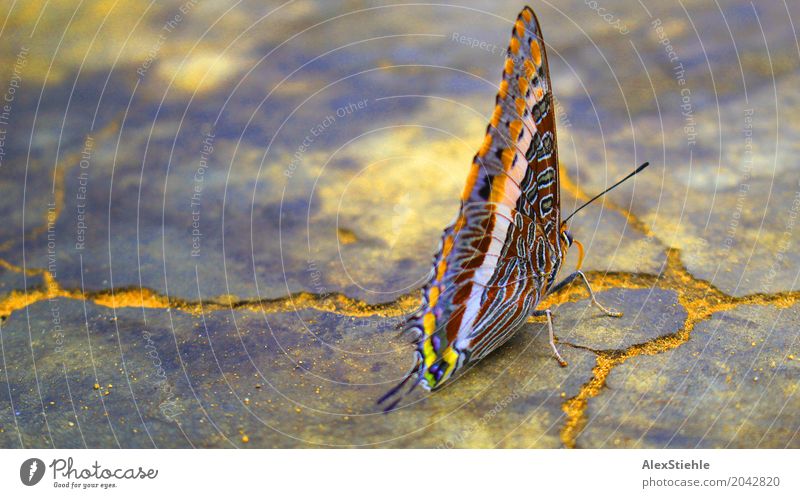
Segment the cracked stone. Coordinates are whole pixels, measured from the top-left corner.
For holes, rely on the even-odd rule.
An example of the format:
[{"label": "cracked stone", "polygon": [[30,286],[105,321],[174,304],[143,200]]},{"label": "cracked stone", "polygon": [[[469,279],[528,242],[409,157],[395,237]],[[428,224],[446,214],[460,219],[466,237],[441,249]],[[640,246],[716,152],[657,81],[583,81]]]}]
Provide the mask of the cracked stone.
[{"label": "cracked stone", "polygon": [[[100,91],[108,70],[107,50],[130,35],[106,34],[107,46],[86,46],[86,36],[66,37],[64,47],[73,47],[49,73],[30,58],[25,81],[49,81],[43,90],[47,107],[37,105],[38,86],[22,85],[14,116],[32,116],[38,108],[34,142],[27,144],[30,134],[10,136],[8,190],[13,194],[1,199],[0,211],[14,216],[4,235],[15,243],[0,251],[0,255],[18,266],[22,260],[21,232],[26,231],[25,252],[28,266],[43,268],[49,265],[49,235],[41,231],[52,195],[54,163],[63,178],[54,188],[63,198],[53,237],[58,281],[64,288],[94,291],[141,286],[171,297],[195,301],[233,295],[238,299],[271,299],[302,291],[318,294],[337,292],[372,303],[389,302],[417,288],[427,274],[442,231],[457,212],[459,195],[491,110],[502,57],[459,44],[446,37],[417,37],[406,55],[395,53],[395,40],[374,40],[370,47],[345,46],[316,61],[311,61],[289,82],[280,82],[287,68],[296,63],[296,51],[277,51],[239,82],[234,98],[225,91],[227,79],[208,68],[205,52],[192,51],[185,64],[176,52],[191,49],[198,21],[219,11],[193,11],[180,32],[171,33],[163,52],[142,78],[133,71],[141,63],[139,51],[122,52],[108,88],[129,88],[132,81],[139,81],[136,94]],[[587,269],[657,273],[664,259],[663,247],[627,226],[623,217],[596,204],[574,219],[575,235],[588,246]],[[217,64],[229,78],[236,74],[240,60],[257,60],[276,38],[271,29],[249,35],[246,46],[222,44],[227,56],[219,60],[213,45],[227,37],[208,41]],[[509,28],[501,19],[476,19],[470,10],[447,9],[448,16],[439,16],[430,29],[458,31],[468,23],[502,46]],[[414,72],[381,68],[386,54],[453,67],[458,70],[420,69]],[[72,93],[70,64],[83,65],[84,57],[71,57],[82,50],[90,50],[92,63],[83,66],[73,89],[81,104],[64,113],[57,105]],[[363,36],[406,25],[406,17],[387,16],[358,26]],[[307,32],[306,43],[331,44],[331,36],[353,36],[350,29],[328,33]],[[85,204],[85,242],[78,249],[79,204]],[[155,39],[151,24],[143,22],[134,39]],[[47,12],[40,19],[17,20],[49,26],[60,20]],[[26,183],[25,227],[21,226],[22,192],[12,187]],[[250,15],[228,21],[233,31],[246,28]],[[410,87],[433,98],[386,98],[407,93]],[[340,117],[337,113],[343,106],[364,101],[365,106]],[[80,165],[87,135],[93,137],[85,169]],[[578,203],[565,191],[564,211]],[[181,106],[196,88],[200,92],[192,105]],[[192,69],[202,66],[211,72],[199,79]],[[266,86],[276,90],[259,108]],[[355,14],[334,24],[350,23],[367,14]],[[330,12],[330,7],[319,5],[312,12]],[[309,133],[324,122],[324,133]],[[33,161],[23,161],[30,146]],[[309,134],[312,141],[297,154]],[[487,79],[469,76],[473,69]],[[93,22],[95,12],[82,22]]]},{"label": "cracked stone", "polygon": [[612,370],[607,379],[607,388],[588,402],[586,427],[577,439],[578,447],[711,448],[800,448],[800,423],[796,415],[800,412],[800,333],[796,325],[800,320],[800,305],[783,308],[749,305],[716,314],[696,325],[688,342],[664,354],[630,358]]},{"label": "cracked stone", "polygon": [[609,317],[590,304],[590,299],[562,304],[553,310],[555,333],[560,341],[595,350],[623,350],[637,344],[642,344],[656,338],[674,334],[682,328],[687,317],[687,312],[678,302],[676,291],[655,288],[651,289],[615,289],[596,293],[598,301],[604,306],[624,313],[622,317]]},{"label": "cracked stone", "polygon": [[[251,311],[221,311],[194,316],[173,310],[122,308],[114,310],[87,303],[71,299],[57,299],[31,305],[27,313],[16,312],[2,325],[5,363],[0,366],[10,388],[0,390],[0,441],[7,447],[78,447],[228,447],[239,444],[244,428],[253,447],[357,446],[422,447],[560,447],[559,430],[564,421],[563,402],[575,394],[590,375],[595,359],[591,351],[561,347],[570,367],[563,368],[553,359],[543,324],[528,324],[506,345],[464,373],[448,387],[433,394],[420,390],[409,395],[398,410],[385,415],[374,402],[411,367],[411,346],[393,339],[398,318],[373,317],[357,318],[310,310],[266,315]],[[59,328],[52,323],[53,312],[59,315]]]}]

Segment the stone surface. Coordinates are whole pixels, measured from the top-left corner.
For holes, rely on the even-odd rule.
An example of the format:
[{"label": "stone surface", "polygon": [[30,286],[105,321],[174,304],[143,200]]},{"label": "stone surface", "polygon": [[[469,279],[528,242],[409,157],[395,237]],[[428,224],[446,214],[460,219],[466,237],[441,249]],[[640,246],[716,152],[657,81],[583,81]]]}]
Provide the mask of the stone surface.
[{"label": "stone surface", "polygon": [[594,355],[582,349],[561,348],[571,366],[561,369],[550,353],[544,326],[529,323],[507,345],[467,371],[449,387],[434,394],[415,391],[396,411],[384,415],[374,402],[404,374],[412,359],[409,345],[392,341],[396,319],[376,317],[355,318],[308,310],[268,315],[253,311],[215,312],[195,317],[176,310],[121,308],[114,310],[68,299],[40,302],[12,315],[2,327],[4,358],[1,373],[9,388],[1,390],[0,433],[4,446],[47,447],[220,447],[243,446],[242,435],[248,435],[250,447],[358,446],[425,447],[560,447],[559,431],[564,417],[561,406],[566,397],[574,396],[594,366]]},{"label": "stone surface", "polygon": [[[243,6],[221,17],[217,8],[196,6],[150,60],[146,54],[159,39],[161,24],[180,3],[149,10],[126,46],[129,26],[109,22],[98,34],[107,44],[79,34],[97,21],[98,12],[81,13],[82,23],[69,31],[51,74],[40,62],[56,50],[41,30],[35,33],[13,111],[19,129],[32,130],[36,140],[30,143],[30,133],[10,133],[7,163],[13,174],[2,179],[15,195],[2,199],[15,221],[7,225],[9,246],[0,248],[0,256],[21,266],[23,233],[27,266],[45,268],[54,252],[59,281],[64,288],[97,291],[115,287],[142,287],[187,300],[232,295],[241,299],[276,298],[301,290],[314,293],[339,292],[371,302],[387,302],[416,288],[426,275],[442,229],[456,214],[460,190],[489,115],[503,56],[454,41],[453,33],[467,34],[498,46],[507,43],[509,21],[480,11],[492,6],[478,2],[474,7],[375,7],[387,15],[376,20],[369,10],[332,20],[281,46],[289,31],[327,20],[331,7],[321,5],[301,13],[282,8],[259,23],[284,23],[279,31],[251,28],[254,11],[264,16],[263,6]],[[626,226],[623,218],[598,204],[575,219],[575,232],[588,248],[587,269],[657,273],[663,261],[663,246]],[[53,27],[64,14],[63,8],[45,12],[39,25]],[[39,16],[27,11],[11,13],[20,27],[35,22]],[[201,47],[191,47],[209,21],[217,22]],[[562,122],[565,145],[573,142],[574,119]],[[591,34],[604,31],[588,14],[585,22]],[[231,45],[227,30],[248,33]],[[577,202],[565,191],[564,210],[575,208]],[[575,148],[567,146],[562,154],[570,164]],[[407,33],[409,15],[416,19],[414,35]],[[121,54],[118,64],[108,54],[116,48]],[[47,232],[48,212],[56,222]],[[17,54],[11,49],[5,56],[11,62]],[[46,83],[41,103],[38,88]],[[99,83],[110,79],[107,92]],[[369,36],[385,38],[360,43]]]},{"label": "stone surface", "polygon": [[800,243],[796,222],[800,209],[796,169],[784,159],[796,155],[797,120],[789,116],[799,106],[797,69],[800,64],[790,19],[799,16],[798,6],[769,8],[735,1],[719,9],[714,3],[670,3],[648,6],[650,16],[603,1],[606,11],[620,17],[632,31],[626,34],[611,32],[567,46],[555,67],[568,64],[554,76],[556,92],[570,126],[560,128],[559,144],[573,160],[563,162],[582,190],[598,192],[645,160],[653,165],[637,179],[609,194],[609,200],[633,213],[663,245],[680,249],[683,261],[695,277],[708,280],[728,294],[738,296],[800,289],[797,278],[800,265],[797,252],[786,249]]},{"label": "stone surface", "polygon": [[40,287],[44,284],[41,275],[26,275],[18,268],[11,269],[0,267],[0,296],[4,297],[12,291],[19,291],[28,288],[33,288]]},{"label": "stone surface", "polygon": [[604,307],[625,313],[620,317],[609,317],[590,305],[590,299],[561,305],[553,310],[556,334],[560,341],[595,350],[624,350],[634,345],[645,343],[656,338],[674,334],[683,328],[688,312],[677,302],[677,294],[673,291],[654,288],[633,290],[619,289],[596,293],[597,299]]},{"label": "stone surface", "polygon": [[731,311],[716,313],[711,318],[697,325],[688,343],[662,355],[633,357],[612,371],[607,380],[607,389],[589,402],[587,425],[577,441],[580,447],[737,448],[800,448],[800,422],[797,417],[800,406],[800,334],[796,325],[800,319],[800,304],[786,309],[760,306],[743,306]]}]

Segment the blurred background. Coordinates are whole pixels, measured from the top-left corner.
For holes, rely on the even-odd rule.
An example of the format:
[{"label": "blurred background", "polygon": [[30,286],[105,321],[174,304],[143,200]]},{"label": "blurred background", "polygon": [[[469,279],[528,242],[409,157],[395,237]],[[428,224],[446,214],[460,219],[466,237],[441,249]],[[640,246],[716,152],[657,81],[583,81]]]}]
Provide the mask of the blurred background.
[{"label": "blurred background", "polygon": [[4,2],[0,15],[0,214],[0,310],[3,358],[0,394],[0,446],[22,446],[503,446],[799,446],[797,413],[799,252],[800,169],[795,158],[800,145],[800,46],[794,25],[800,10],[792,1],[531,1],[544,29],[555,96],[565,214],[645,160],[653,166],[573,219],[572,232],[588,249],[584,266],[627,317],[625,323],[608,323],[572,303],[586,297],[578,292],[558,298],[577,318],[557,323],[571,368],[561,371],[551,359],[539,323],[440,395],[420,396],[396,415],[382,416],[372,402],[411,366],[410,349],[392,338],[393,327],[414,307],[443,227],[456,215],[460,192],[494,104],[511,28],[523,2],[472,1],[443,5],[345,1],[92,1],[72,2]]}]

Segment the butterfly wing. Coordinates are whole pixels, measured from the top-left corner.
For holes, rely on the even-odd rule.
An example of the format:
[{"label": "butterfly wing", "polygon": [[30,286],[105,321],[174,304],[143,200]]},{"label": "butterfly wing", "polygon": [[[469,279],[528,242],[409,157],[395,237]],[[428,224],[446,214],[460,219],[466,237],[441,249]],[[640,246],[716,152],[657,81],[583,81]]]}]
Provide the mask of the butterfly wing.
[{"label": "butterfly wing", "polygon": [[422,308],[407,321],[406,329],[418,333],[417,362],[405,379],[416,375],[419,383],[430,389],[438,387],[466,362],[483,357],[505,341],[525,321],[543,293],[553,266],[553,246],[559,247],[557,236],[559,202],[555,126],[551,110],[552,97],[545,49],[538,20],[531,9],[526,7],[515,20],[499,91],[483,143],[475,157],[461,199],[461,208],[455,222],[445,229],[434,263],[430,280],[424,289]]},{"label": "butterfly wing", "polygon": [[[512,33],[502,81],[483,147],[476,156],[469,182],[462,198],[467,202],[493,202],[511,208],[518,221],[508,230],[499,259],[491,265],[492,275],[480,300],[480,306],[466,316],[475,315],[468,332],[459,337],[458,348],[469,353],[474,360],[481,358],[507,340],[526,319],[557,274],[561,259],[558,229],[560,223],[558,165],[553,99],[546,51],[539,22],[532,10],[526,7],[517,18]],[[526,248],[524,257],[514,257],[522,246]]]},{"label": "butterfly wing", "polygon": [[528,9],[533,20],[531,29],[534,33],[532,44],[537,41],[540,52],[539,58],[533,53],[537,66],[536,75],[532,83],[536,95],[543,95],[531,108],[531,117],[537,127],[528,154],[529,166],[522,184],[523,194],[519,200],[517,209],[535,219],[540,229],[534,244],[533,251],[535,256],[532,261],[538,273],[545,276],[544,287],[539,291],[543,293],[552,286],[562,263],[565,250],[560,241],[561,214],[559,170],[555,110],[555,100],[552,90],[547,52],[543,39],[539,22],[532,10]]}]

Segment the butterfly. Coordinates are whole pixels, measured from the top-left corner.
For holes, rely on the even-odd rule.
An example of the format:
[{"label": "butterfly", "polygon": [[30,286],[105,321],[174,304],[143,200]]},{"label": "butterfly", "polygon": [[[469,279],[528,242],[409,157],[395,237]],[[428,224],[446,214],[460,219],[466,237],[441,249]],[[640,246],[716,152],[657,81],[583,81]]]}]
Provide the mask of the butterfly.
[{"label": "butterfly", "polygon": [[[607,309],[598,302],[581,267],[585,251],[568,229],[567,219],[561,220],[557,139],[553,96],[546,50],[539,22],[531,7],[524,7],[514,23],[494,109],[482,144],[474,158],[461,199],[459,212],[454,222],[445,228],[429,279],[423,288],[421,306],[404,321],[402,329],[415,335],[414,365],[401,382],[378,400],[389,411],[395,408],[404,395],[399,392],[410,379],[415,378],[406,394],[419,385],[428,390],[436,390],[467,365],[480,360],[507,341],[530,316],[546,316],[552,353],[562,366],[567,366],[555,345],[551,310],[535,310],[542,298],[580,279],[588,290],[592,304],[607,315],[618,317],[621,313]],[[559,283],[554,282],[572,245],[579,250],[577,269]],[[576,210],[573,214],[646,167],[647,163]]]}]

